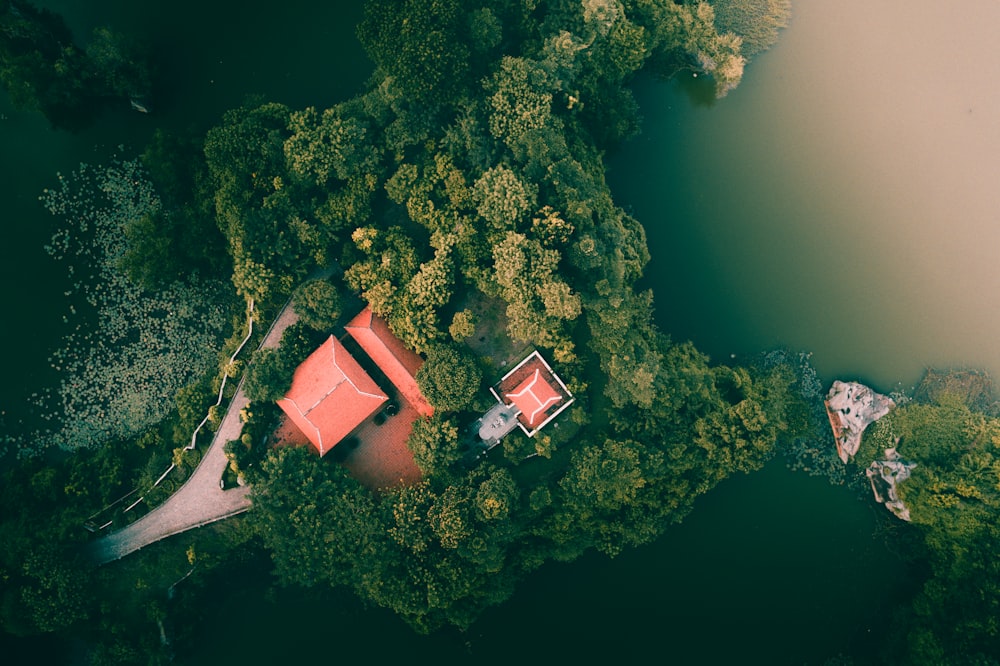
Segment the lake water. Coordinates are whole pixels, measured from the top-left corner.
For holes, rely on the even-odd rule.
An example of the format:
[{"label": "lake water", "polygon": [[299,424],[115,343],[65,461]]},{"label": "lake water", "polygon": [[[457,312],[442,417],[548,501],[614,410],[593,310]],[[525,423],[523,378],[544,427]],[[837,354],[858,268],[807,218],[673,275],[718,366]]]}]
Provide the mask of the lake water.
[{"label": "lake water", "polygon": [[[653,257],[646,282],[656,290],[658,322],[676,339],[690,339],[720,362],[782,344],[812,352],[823,378],[859,377],[884,390],[912,384],[928,365],[974,365],[1000,372],[1000,311],[989,301],[1000,289],[993,248],[998,246],[1000,147],[1000,61],[995,44],[1000,2],[969,0],[958,10],[929,0],[884,0],[880,2],[799,0],[780,44],[750,64],[743,84],[723,101],[707,104],[694,80],[638,84],[645,132],[613,156],[609,178],[617,196],[647,228]],[[267,599],[260,571],[233,572],[209,610],[211,623],[200,636],[197,663],[254,663],[269,656],[334,654],[377,662],[418,658],[496,662],[522,658],[648,660],[688,663],[817,663],[830,654],[871,652],[893,604],[906,592],[895,558],[875,535],[876,509],[823,480],[790,473],[777,461],[758,474],[733,478],[699,501],[691,517],[656,543],[609,560],[592,554],[571,565],[550,565],[525,581],[512,601],[488,612],[465,636],[416,637],[390,614],[364,609],[351,597],[286,591]],[[0,308],[26,327],[1,327],[3,348],[17,351],[0,393],[6,428],[13,428],[24,396],[51,381],[43,360],[58,342],[66,282],[41,249],[54,224],[36,202],[39,191],[81,161],[100,162],[120,143],[140,148],[155,126],[207,126],[251,92],[295,106],[328,105],[353,93],[371,70],[352,37],[358,3],[344,10],[298,0],[283,3],[43,2],[68,18],[78,35],[104,22],[152,38],[162,65],[155,114],[109,113],[95,128],[76,136],[50,132],[41,118],[13,111],[0,98],[0,193],[4,202]]]},{"label": "lake water", "polygon": [[815,352],[813,360],[823,377],[862,377],[884,390],[915,382],[927,366],[978,366],[1000,374],[1000,309],[992,302],[1000,288],[995,249],[1000,241],[1000,79],[996,32],[1000,24],[1000,2],[972,0],[957,7],[926,0],[843,1],[795,0],[791,25],[777,46],[749,65],[743,84],[723,101],[709,106],[690,103],[682,91],[691,81],[640,86],[645,132],[615,157],[610,178],[620,203],[628,203],[646,226],[655,261],[649,268],[650,283],[656,287],[662,325],[679,339],[691,338],[718,360],[780,344]]}]

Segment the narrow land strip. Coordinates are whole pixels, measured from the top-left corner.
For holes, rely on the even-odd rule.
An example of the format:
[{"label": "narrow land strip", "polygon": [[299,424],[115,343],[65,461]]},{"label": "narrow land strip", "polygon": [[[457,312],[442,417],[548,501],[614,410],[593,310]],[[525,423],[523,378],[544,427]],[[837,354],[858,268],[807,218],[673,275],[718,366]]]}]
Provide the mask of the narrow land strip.
[{"label": "narrow land strip", "polygon": [[[241,381],[217,432],[199,464],[187,481],[161,505],[133,523],[90,544],[90,552],[98,565],[114,561],[158,540],[244,512],[250,508],[249,487],[240,487],[224,491],[221,487],[221,480],[228,462],[223,448],[227,442],[240,437],[243,425],[240,419],[240,412],[249,402],[244,393]],[[260,348],[277,347],[285,330],[298,321],[290,300],[278,315],[262,341]]]}]

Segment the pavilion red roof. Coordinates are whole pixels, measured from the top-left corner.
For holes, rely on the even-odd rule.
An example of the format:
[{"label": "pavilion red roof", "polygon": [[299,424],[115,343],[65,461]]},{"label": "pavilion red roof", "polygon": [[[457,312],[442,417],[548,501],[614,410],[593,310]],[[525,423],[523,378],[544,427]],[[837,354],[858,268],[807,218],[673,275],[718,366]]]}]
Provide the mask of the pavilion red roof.
[{"label": "pavilion red roof", "polygon": [[374,314],[369,307],[365,307],[360,313],[345,326],[345,330],[352,336],[396,388],[404,399],[409,403],[424,417],[430,417],[434,411],[423,395],[414,377],[424,361],[415,352],[406,348],[402,341],[392,333],[387,324],[382,318]]},{"label": "pavilion red roof", "polygon": [[276,403],[306,436],[321,456],[325,454],[380,408],[389,399],[338,340],[331,336],[296,369],[289,392]]},{"label": "pavilion red roof", "polygon": [[548,365],[536,350],[511,370],[490,390],[499,401],[516,409],[519,426],[530,437],[570,405],[575,399],[562,381]]},{"label": "pavilion red roof", "polygon": [[541,377],[540,370],[536,368],[533,374],[528,377],[510,393],[506,395],[517,407],[523,416],[527,426],[531,429],[537,428],[546,417],[546,409],[551,405],[561,399],[561,395],[555,391],[550,384]]}]

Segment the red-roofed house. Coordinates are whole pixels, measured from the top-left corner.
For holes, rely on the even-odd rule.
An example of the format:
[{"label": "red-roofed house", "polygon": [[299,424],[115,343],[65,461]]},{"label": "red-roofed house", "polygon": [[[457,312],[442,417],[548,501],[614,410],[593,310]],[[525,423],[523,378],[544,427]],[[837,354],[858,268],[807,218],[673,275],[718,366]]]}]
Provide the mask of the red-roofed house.
[{"label": "red-roofed house", "polygon": [[331,336],[296,369],[289,392],[277,404],[308,439],[320,456],[324,455],[362,423],[382,407],[388,398],[337,339]]},{"label": "red-roofed house", "polygon": [[373,313],[369,307],[365,307],[359,314],[346,325],[345,329],[386,376],[399,392],[402,397],[416,409],[418,413],[425,417],[433,416],[434,409],[424,397],[414,377],[424,361],[414,352],[406,348],[402,342],[392,333],[383,319]]},{"label": "red-roofed house", "polygon": [[530,438],[574,401],[573,396],[562,381],[548,365],[538,352],[534,351],[504,376],[495,386],[490,389],[497,400],[511,408],[517,415],[518,425]]}]

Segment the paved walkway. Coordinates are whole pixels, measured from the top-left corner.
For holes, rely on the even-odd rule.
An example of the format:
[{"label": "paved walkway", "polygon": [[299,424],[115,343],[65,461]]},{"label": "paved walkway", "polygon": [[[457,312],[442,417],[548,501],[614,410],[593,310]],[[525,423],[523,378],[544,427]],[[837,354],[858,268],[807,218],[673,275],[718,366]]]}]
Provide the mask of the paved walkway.
[{"label": "paved walkway", "polygon": [[[217,432],[198,466],[185,483],[163,503],[135,522],[88,545],[94,559],[100,564],[114,561],[158,540],[244,512],[250,508],[249,487],[239,487],[227,490],[221,490],[221,480],[228,462],[223,449],[227,442],[240,437],[243,425],[239,413],[249,402],[243,391],[241,381]],[[278,347],[283,331],[298,320],[289,300],[276,319],[259,347]]]}]

